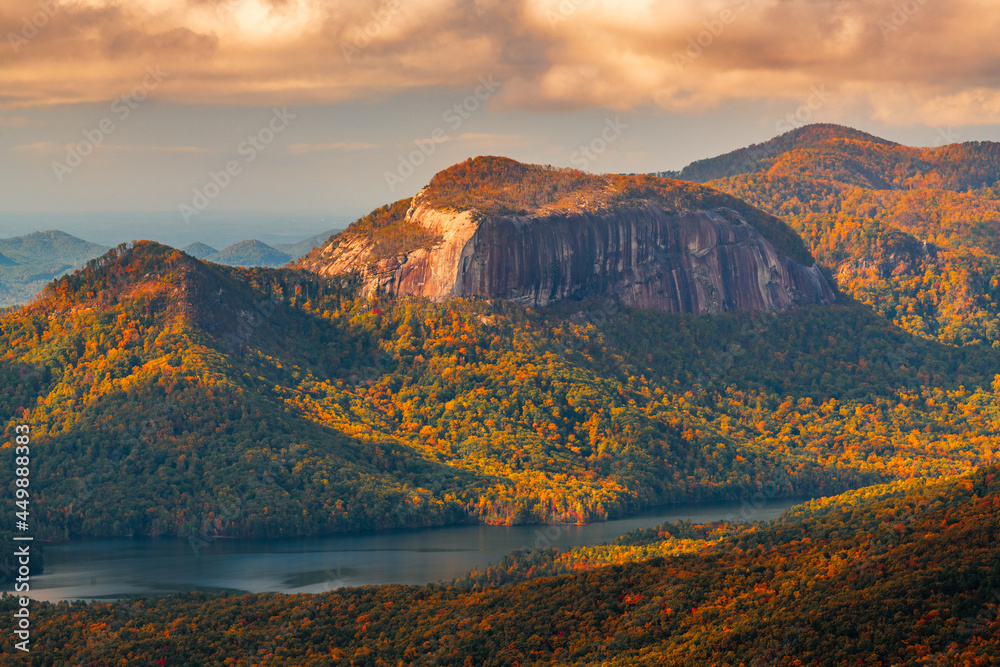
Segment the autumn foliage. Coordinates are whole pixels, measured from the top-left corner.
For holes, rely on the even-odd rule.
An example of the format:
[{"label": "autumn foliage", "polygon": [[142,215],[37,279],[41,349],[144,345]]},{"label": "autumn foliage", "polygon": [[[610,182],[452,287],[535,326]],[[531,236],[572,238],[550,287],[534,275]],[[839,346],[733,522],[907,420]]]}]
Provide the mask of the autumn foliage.
[{"label": "autumn foliage", "polygon": [[[32,610],[37,641],[26,660],[33,664],[96,664],[303,665],[566,665],[597,662],[612,665],[863,665],[993,664],[1000,649],[1000,544],[998,528],[1000,470],[989,466],[967,476],[936,483],[894,484],[798,506],[769,524],[711,527],[722,539],[708,551],[591,568],[575,573],[471,590],[449,586],[371,586],[311,595],[184,594],[158,599],[86,604],[40,604]],[[17,599],[5,598],[0,604],[11,614]],[[12,634],[3,638],[5,652],[11,652]]]},{"label": "autumn foliage", "polygon": [[35,472],[40,529],[48,536],[162,534],[301,535],[373,528],[463,523],[592,522],[665,502],[746,498],[771,482],[776,495],[827,493],[890,479],[962,473],[994,459],[1000,384],[994,379],[1000,353],[986,347],[956,348],[907,335],[856,304],[806,308],[779,314],[671,315],[595,302],[534,310],[499,301],[454,300],[444,303],[359,297],[351,285],[286,270],[244,269],[208,265],[157,245],[142,242],[53,284],[40,301],[1,319],[4,428],[27,421],[48,450]]},{"label": "autumn foliage", "polygon": [[912,148],[823,126],[801,130],[780,148],[768,145],[757,147],[755,160],[741,152],[704,162],[696,173],[714,185],[786,220],[803,238],[819,262],[832,269],[840,288],[911,333],[951,344],[980,343],[990,345],[1000,340],[1000,144],[972,142],[935,148]]}]

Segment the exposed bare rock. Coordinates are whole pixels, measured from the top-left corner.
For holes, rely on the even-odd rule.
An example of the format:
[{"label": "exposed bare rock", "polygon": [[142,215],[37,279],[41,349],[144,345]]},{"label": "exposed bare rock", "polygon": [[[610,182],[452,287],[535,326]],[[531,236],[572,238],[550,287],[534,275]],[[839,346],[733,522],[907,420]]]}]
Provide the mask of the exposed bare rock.
[{"label": "exposed bare rock", "polygon": [[[629,188],[635,184],[617,176],[607,187],[589,182],[589,199],[574,198],[536,203],[515,212],[494,212],[513,208],[490,200],[488,205],[459,210],[441,205],[432,185],[409,202],[398,228],[423,230],[433,242],[386,257],[377,252],[378,236],[392,234],[395,223],[384,223],[377,235],[347,230],[303,260],[297,266],[327,276],[354,274],[361,279],[364,291],[415,295],[437,300],[458,296],[508,299],[528,306],[542,306],[566,299],[611,298],[629,306],[646,307],[669,312],[774,311],[800,304],[824,304],[834,301],[834,294],[814,263],[807,266],[783,256],[747,217],[749,213],[769,218],[744,203],[699,186],[685,185],[680,199],[671,189],[673,182],[655,178],[654,186],[671,194],[669,203],[662,194],[641,198],[620,196],[607,188]],[[731,203],[743,211],[728,206],[688,207],[690,203]],[[518,181],[516,193],[524,198],[527,186]],[[781,222],[772,218],[766,221],[774,230]],[[526,169],[545,169],[512,163]]]}]

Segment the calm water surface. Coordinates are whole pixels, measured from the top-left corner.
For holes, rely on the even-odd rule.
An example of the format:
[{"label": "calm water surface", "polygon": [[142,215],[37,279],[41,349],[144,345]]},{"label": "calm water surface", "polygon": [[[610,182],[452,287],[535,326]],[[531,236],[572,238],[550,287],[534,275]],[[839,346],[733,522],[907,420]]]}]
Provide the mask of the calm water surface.
[{"label": "calm water surface", "polygon": [[[449,580],[496,562],[515,549],[541,547],[567,548],[605,543],[634,529],[652,527],[668,521],[706,522],[741,515],[739,502],[664,506],[622,519],[585,525],[545,526],[468,526],[394,531],[313,538],[243,540],[217,539],[196,551],[186,539],[172,538],[92,539],[45,546],[45,573],[32,580],[32,597],[43,600],[111,599],[129,596],[155,596],[183,591],[278,592],[320,592],[340,587],[374,584],[423,584]],[[803,499],[769,500],[763,507],[746,513],[748,520],[769,520]]]}]

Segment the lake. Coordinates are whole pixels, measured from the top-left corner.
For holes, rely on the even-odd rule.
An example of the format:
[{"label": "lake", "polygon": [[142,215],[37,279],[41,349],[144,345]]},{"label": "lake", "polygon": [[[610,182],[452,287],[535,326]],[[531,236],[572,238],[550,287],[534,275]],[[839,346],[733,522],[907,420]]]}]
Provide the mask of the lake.
[{"label": "lake", "polygon": [[309,538],[265,539],[216,539],[197,549],[185,538],[155,538],[87,539],[45,546],[45,573],[32,579],[32,597],[39,600],[114,599],[130,596],[156,596],[185,591],[316,593],[341,587],[375,584],[424,584],[449,580],[496,562],[515,549],[542,547],[567,548],[605,543],[631,530],[656,526],[668,521],[689,520],[695,523],[725,519],[770,520],[791,506],[809,499],[768,500],[758,510],[747,506],[743,512],[739,502],[675,505],[656,508],[622,519],[584,525],[536,526],[465,526],[391,531]]}]

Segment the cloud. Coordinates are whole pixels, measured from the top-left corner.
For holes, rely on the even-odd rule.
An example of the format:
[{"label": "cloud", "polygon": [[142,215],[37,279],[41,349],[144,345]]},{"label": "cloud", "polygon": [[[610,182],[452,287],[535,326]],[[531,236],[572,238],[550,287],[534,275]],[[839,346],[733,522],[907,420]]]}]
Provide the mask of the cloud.
[{"label": "cloud", "polygon": [[49,153],[64,149],[64,147],[49,141],[39,141],[34,143],[10,147],[9,150],[24,153]]},{"label": "cloud", "polygon": [[[479,76],[492,76],[505,83],[489,103],[503,109],[657,108],[691,113],[736,100],[779,99],[796,108],[817,84],[837,92],[830,109],[867,104],[875,116],[889,123],[971,124],[1000,122],[1000,15],[989,0],[899,0],[661,0],[187,0],[51,0],[59,9],[28,37],[11,44],[0,67],[0,108],[25,108],[73,102],[106,101],[127,93],[141,80],[146,66],[160,65],[172,75],[154,95],[181,104],[294,105],[371,99],[410,90],[474,90]],[[0,35],[21,35],[39,8],[38,0],[5,0],[0,11]]]},{"label": "cloud", "polygon": [[331,152],[344,153],[378,148],[377,144],[358,142],[334,142],[332,143],[296,143],[288,146],[288,152],[295,155],[302,155],[307,153],[320,152]]},{"label": "cloud", "polygon": [[14,116],[16,117],[0,117],[0,127],[20,127],[37,125],[41,125],[43,122],[37,119],[32,119],[24,117]]},{"label": "cloud", "polygon": [[[93,147],[98,150],[118,151],[158,152],[169,153],[207,153],[212,152],[205,148],[193,146],[122,145],[102,144]],[[39,141],[33,143],[10,147],[9,150],[21,153],[53,153],[67,150],[73,147],[73,143],[61,145],[50,141]]]},{"label": "cloud", "polygon": [[525,136],[516,134],[506,134],[484,133],[466,132],[454,137],[446,137],[445,140],[458,142],[464,144],[469,148],[488,149],[492,150],[503,151],[515,146],[524,145],[528,140]]},{"label": "cloud", "polygon": [[[209,153],[209,149],[193,146],[161,146],[153,145],[143,146],[98,144],[95,148],[104,150],[123,151],[139,151],[181,153]],[[72,144],[61,145],[50,141],[39,141],[33,143],[11,147],[9,150],[21,152],[51,152],[70,148]]]},{"label": "cloud", "polygon": [[505,134],[483,133],[466,132],[454,137],[454,140],[459,141],[495,142],[506,141],[519,141],[523,139],[522,135]]},{"label": "cloud", "polygon": [[113,150],[132,151],[162,152],[171,153],[208,153],[212,151],[202,147],[181,145],[177,146],[141,145],[137,146],[127,145],[110,145],[107,147]]}]

